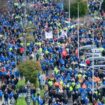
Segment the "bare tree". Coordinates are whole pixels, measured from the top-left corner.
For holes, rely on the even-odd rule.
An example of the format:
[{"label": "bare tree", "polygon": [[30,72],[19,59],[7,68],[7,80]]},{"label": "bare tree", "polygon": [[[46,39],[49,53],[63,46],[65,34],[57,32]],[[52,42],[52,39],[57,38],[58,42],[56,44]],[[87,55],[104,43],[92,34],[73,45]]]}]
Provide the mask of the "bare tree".
[{"label": "bare tree", "polygon": [[7,8],[7,4],[8,0],[0,0],[0,11],[1,11]]}]

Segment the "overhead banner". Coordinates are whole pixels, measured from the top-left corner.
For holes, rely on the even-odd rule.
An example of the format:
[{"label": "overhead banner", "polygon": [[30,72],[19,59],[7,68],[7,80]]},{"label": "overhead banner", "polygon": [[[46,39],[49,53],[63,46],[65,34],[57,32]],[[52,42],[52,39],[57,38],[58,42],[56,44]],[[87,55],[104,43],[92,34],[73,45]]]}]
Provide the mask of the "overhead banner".
[{"label": "overhead banner", "polygon": [[53,37],[53,32],[51,31],[49,32],[45,32],[45,38],[48,39],[52,39]]}]

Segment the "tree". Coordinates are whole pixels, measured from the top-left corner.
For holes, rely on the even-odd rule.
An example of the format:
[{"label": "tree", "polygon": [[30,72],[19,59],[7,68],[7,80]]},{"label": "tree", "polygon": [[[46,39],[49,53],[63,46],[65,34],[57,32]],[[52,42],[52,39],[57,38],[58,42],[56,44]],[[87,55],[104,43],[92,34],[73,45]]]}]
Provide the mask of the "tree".
[{"label": "tree", "polygon": [[33,35],[26,35],[26,41],[29,42],[34,42],[34,40],[35,40]]},{"label": "tree", "polygon": [[21,74],[21,75],[25,76],[26,81],[28,81],[28,80],[36,86],[34,87],[38,87],[38,74],[41,70],[41,67],[40,62],[36,61],[38,62],[34,62],[33,60],[28,60],[24,62],[22,62],[22,63],[18,65],[18,68]]},{"label": "tree", "polygon": [[105,50],[102,51],[102,56],[105,56]]},{"label": "tree", "polygon": [[101,11],[104,11],[105,13],[105,0],[104,0],[101,6]]},{"label": "tree", "polygon": [[[78,4],[79,6],[79,13],[80,17],[85,15],[87,12],[87,4],[85,0],[71,0],[70,11],[71,18],[76,17],[78,17]],[[66,0],[65,5],[66,6],[64,6],[66,11],[69,11],[69,2],[70,1]]]},{"label": "tree", "polygon": [[0,0],[0,8],[3,8],[7,6],[7,0]]},{"label": "tree", "polygon": [[0,12],[7,12],[7,0],[0,0]]},{"label": "tree", "polygon": [[29,22],[27,27],[25,27],[26,36],[26,40],[27,42],[31,42],[35,41],[34,36],[29,33],[34,32],[35,28],[32,22]]}]

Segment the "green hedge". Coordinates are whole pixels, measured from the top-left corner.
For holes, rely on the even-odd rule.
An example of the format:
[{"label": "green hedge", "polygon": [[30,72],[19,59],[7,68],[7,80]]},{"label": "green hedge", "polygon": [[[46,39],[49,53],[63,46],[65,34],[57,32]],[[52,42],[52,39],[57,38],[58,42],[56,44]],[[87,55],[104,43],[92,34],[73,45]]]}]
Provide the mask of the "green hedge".
[{"label": "green hedge", "polygon": [[[27,105],[26,101],[24,97],[20,97],[22,98],[18,98],[16,105]],[[33,103],[31,99],[31,104],[29,105],[33,105]]]},{"label": "green hedge", "polygon": [[16,86],[17,89],[19,89],[25,86],[25,79],[20,79],[22,80],[19,80]]}]

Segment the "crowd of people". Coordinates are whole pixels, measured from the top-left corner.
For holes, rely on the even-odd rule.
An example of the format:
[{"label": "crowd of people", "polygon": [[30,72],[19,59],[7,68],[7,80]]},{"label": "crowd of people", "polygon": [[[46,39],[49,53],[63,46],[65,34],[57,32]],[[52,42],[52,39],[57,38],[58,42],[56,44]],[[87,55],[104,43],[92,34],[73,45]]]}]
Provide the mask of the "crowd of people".
[{"label": "crowd of people", "polygon": [[[101,9],[101,5],[103,1],[104,0],[88,0],[89,2],[89,6],[90,14],[95,14],[93,13],[97,14],[97,10],[99,12]],[[98,15],[99,15],[99,14],[98,13]]]},{"label": "crowd of people", "polygon": [[[1,36],[0,41],[0,82],[1,80],[0,89],[0,99],[4,98],[4,105],[8,104],[8,99],[15,99],[15,102],[21,92],[27,93],[27,89],[25,87],[22,92],[22,90],[16,91],[16,85],[19,80],[19,72],[16,68],[19,63],[24,59],[25,55],[36,60],[40,61],[43,72],[43,74],[40,74],[38,77],[40,85],[40,89],[42,89],[46,86],[47,88],[45,92],[45,96],[43,100],[40,94],[34,95],[35,92],[32,92],[32,99],[35,103],[37,101],[39,105],[67,105],[65,104],[71,105],[70,100],[75,105],[90,105],[91,102],[94,105],[104,105],[105,93],[105,73],[104,68],[97,68],[93,73],[93,69],[87,69],[94,63],[87,59],[86,53],[92,53],[93,45],[94,43],[95,48],[105,50],[105,20],[101,17],[97,19],[94,17],[90,18],[89,22],[83,23],[85,24],[80,24],[79,31],[77,26],[78,22],[68,18],[68,14],[58,5],[50,0],[40,0],[34,3],[36,4],[31,6],[28,4],[32,1],[27,0],[27,4],[28,8],[25,7],[24,0],[17,0],[17,3],[13,3],[13,1],[8,1],[8,7],[10,9],[6,12],[0,13],[0,32]],[[23,33],[25,33],[25,28],[24,30],[26,24],[32,24],[35,28],[33,32],[29,32],[32,37],[33,35],[34,41],[26,42],[26,46],[24,46],[24,42],[25,38]],[[99,0],[89,0],[89,8],[91,13],[98,10],[100,4]],[[85,49],[81,50],[80,48],[78,51],[78,32],[79,34],[79,47],[90,45],[92,47],[89,49]],[[51,31],[53,35],[53,38],[47,39],[45,33],[50,33]]]}]

